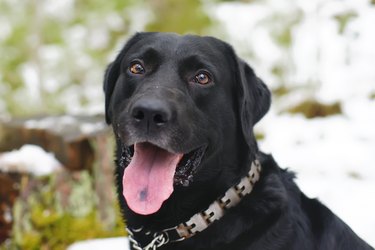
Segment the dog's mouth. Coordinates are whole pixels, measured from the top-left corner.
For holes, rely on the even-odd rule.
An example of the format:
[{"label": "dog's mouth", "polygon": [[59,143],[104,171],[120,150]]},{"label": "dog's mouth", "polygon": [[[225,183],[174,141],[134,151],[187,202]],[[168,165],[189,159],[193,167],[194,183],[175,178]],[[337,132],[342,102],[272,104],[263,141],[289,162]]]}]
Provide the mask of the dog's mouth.
[{"label": "dog's mouth", "polygon": [[123,180],[123,194],[130,209],[139,214],[147,215],[157,212],[160,208],[165,200],[169,198],[174,189],[174,185],[188,186],[193,180],[193,176],[201,162],[206,150],[207,146],[201,146],[185,154],[181,153],[172,153],[162,148],[147,142],[141,142],[129,147],[123,146],[121,158],[119,160],[119,165],[123,167],[127,166],[124,171]]}]

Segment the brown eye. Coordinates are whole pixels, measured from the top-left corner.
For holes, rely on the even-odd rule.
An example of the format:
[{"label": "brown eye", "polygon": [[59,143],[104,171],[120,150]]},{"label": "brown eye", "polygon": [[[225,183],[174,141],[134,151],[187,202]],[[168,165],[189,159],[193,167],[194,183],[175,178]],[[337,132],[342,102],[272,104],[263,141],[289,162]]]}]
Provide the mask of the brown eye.
[{"label": "brown eye", "polygon": [[144,70],[143,66],[139,63],[133,63],[129,68],[130,72],[133,74],[143,74],[145,70]]},{"label": "brown eye", "polygon": [[196,83],[203,85],[209,84],[211,81],[211,79],[209,75],[205,73],[200,73],[196,75],[194,80],[195,80]]}]

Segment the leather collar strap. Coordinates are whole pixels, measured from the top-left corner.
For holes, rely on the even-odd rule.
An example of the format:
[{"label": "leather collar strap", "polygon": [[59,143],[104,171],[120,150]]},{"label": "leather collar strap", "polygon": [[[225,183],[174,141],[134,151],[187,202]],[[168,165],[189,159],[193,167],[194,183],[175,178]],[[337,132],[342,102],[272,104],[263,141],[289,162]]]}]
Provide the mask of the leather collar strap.
[{"label": "leather collar strap", "polygon": [[127,228],[130,242],[135,250],[154,250],[168,243],[181,241],[187,239],[204,230],[214,222],[224,216],[226,210],[237,205],[243,197],[251,192],[255,183],[259,180],[261,170],[261,166],[259,160],[254,160],[251,165],[250,170],[246,176],[241,179],[239,183],[228,189],[225,194],[213,202],[207,209],[192,216],[189,220],[178,225],[172,228],[165,229],[159,232],[152,233],[142,228],[136,229]]}]

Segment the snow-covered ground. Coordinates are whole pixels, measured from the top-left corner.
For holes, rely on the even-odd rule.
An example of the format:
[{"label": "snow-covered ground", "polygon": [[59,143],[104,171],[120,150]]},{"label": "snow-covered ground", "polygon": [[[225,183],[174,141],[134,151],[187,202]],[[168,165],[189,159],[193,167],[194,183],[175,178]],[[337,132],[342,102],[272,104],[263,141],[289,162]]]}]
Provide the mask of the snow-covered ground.
[{"label": "snow-covered ground", "polygon": [[[357,233],[373,245],[375,245],[375,219],[373,215],[375,208],[375,136],[373,128],[375,124],[375,103],[366,103],[373,106],[373,111],[358,119],[367,120],[370,115],[371,119],[364,123],[347,115],[308,121],[300,116],[275,116],[271,114],[263,120],[259,127],[266,135],[266,139],[260,143],[262,150],[272,154],[281,166],[286,167],[297,173],[297,184],[310,198],[317,197],[347,223]],[[372,129],[370,124],[372,121]]]},{"label": "snow-covered ground", "polygon": [[128,250],[129,248],[129,242],[127,238],[125,237],[115,237],[117,238],[97,239],[84,241],[76,243],[70,246],[67,250],[101,250],[105,249],[116,250]]}]

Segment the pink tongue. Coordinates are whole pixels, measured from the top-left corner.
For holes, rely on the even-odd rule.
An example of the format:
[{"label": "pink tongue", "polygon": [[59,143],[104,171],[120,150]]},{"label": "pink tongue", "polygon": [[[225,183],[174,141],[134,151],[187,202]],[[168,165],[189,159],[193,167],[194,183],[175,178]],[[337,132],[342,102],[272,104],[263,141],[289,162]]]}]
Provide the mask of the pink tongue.
[{"label": "pink tongue", "polygon": [[157,212],[161,207],[163,202],[169,198],[173,191],[174,174],[178,163],[184,155],[182,154],[174,154],[148,143],[142,143],[134,145],[134,155],[131,162],[125,169],[123,177],[123,194],[130,209],[139,214],[148,215]]}]

